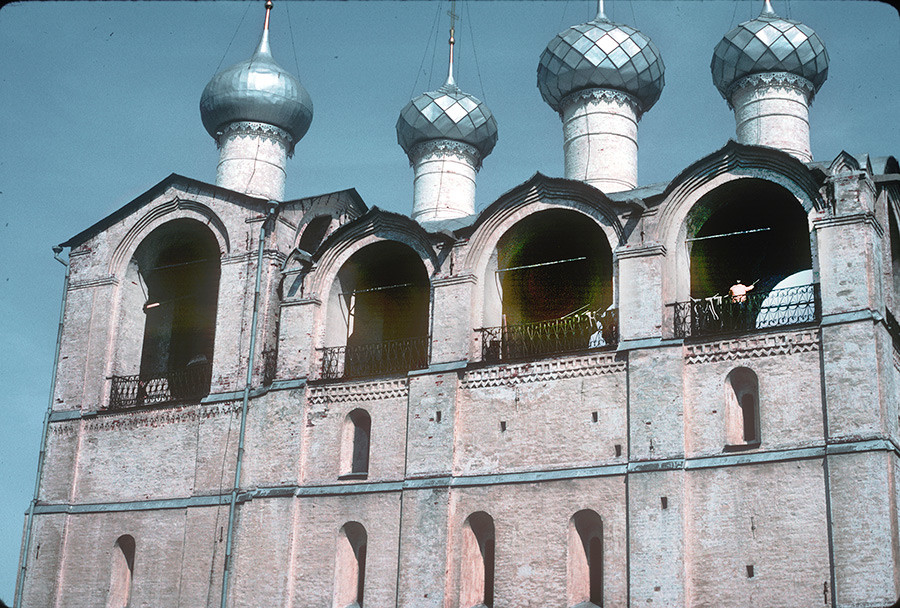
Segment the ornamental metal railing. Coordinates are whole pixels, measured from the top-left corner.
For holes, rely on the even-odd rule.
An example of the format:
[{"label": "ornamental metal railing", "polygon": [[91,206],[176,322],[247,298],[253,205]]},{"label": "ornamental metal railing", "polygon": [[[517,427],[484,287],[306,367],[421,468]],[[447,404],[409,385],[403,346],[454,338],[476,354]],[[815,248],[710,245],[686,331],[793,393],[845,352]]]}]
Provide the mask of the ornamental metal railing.
[{"label": "ornamental metal railing", "polygon": [[360,345],[322,348],[321,379],[333,379],[366,377],[402,373],[412,370],[427,367],[429,358],[430,336],[424,336]]},{"label": "ornamental metal railing", "polygon": [[115,410],[156,405],[195,402],[209,394],[212,367],[210,363],[200,363],[178,370],[170,371],[163,375],[151,376],[136,375],[126,376],[113,376],[109,408]]},{"label": "ornamental metal railing", "polygon": [[741,297],[719,296],[675,303],[674,324],[675,336],[682,338],[734,333],[745,333],[763,329],[818,322],[821,318],[821,303],[818,283],[749,294]]},{"label": "ornamental metal railing", "polygon": [[527,359],[617,345],[619,340],[618,312],[615,308],[600,313],[586,314],[565,318],[532,323],[483,328],[479,329],[482,349],[482,360],[486,362]]}]

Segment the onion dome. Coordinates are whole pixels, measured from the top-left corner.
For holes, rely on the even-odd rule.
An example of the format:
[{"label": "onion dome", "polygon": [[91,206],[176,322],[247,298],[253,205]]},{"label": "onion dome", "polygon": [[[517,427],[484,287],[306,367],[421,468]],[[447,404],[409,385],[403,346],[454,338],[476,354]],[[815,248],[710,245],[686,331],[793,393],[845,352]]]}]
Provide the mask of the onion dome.
[{"label": "onion dome", "polygon": [[740,79],[751,74],[781,72],[793,74],[809,81],[813,87],[812,94],[818,91],[827,78],[828,64],[828,54],[822,41],[812,29],[801,23],[779,17],[772,8],[770,2],[766,0],[763,10],[758,18],[742,23],[725,35],[715,49],[711,64],[713,82],[722,95],[728,100],[732,91],[732,86]]},{"label": "onion dome", "polygon": [[556,111],[560,111],[562,98],[579,91],[597,88],[612,89],[628,93],[638,100],[642,112],[650,109],[660,97],[664,84],[664,64],[658,49],[648,37],[636,29],[609,21],[601,10],[595,19],[589,22],[571,27],[557,35],[548,45],[541,56],[537,73],[538,87],[544,100]]},{"label": "onion dome", "polygon": [[200,102],[201,117],[204,127],[215,139],[227,124],[239,121],[259,122],[275,126],[287,132],[292,138],[292,146],[304,136],[310,126],[313,115],[313,106],[310,96],[299,80],[276,63],[272,55],[269,42],[268,15],[267,9],[266,24],[258,47],[249,60],[238,63],[216,74],[205,87]]},{"label": "onion dome", "polygon": [[462,92],[454,82],[451,76],[445,84],[436,91],[425,93],[413,99],[402,109],[396,125],[398,143],[408,155],[414,146],[425,141],[443,139],[458,141],[472,146],[477,149],[483,159],[490,154],[498,139],[497,123],[488,107],[476,97]]}]

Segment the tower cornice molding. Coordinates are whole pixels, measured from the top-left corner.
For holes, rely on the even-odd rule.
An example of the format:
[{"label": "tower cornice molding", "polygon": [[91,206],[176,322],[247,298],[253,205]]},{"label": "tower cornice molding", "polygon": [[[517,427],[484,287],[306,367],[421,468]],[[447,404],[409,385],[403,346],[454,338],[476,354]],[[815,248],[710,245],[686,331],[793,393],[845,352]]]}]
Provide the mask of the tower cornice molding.
[{"label": "tower cornice molding", "polygon": [[419,160],[428,155],[443,157],[451,156],[459,159],[473,166],[476,172],[480,170],[482,158],[478,149],[471,145],[463,142],[447,139],[437,139],[420,142],[411,148],[409,153],[410,167],[414,166]]},{"label": "tower cornice molding", "polygon": [[747,75],[737,80],[730,85],[725,96],[730,109],[734,110],[733,97],[737,91],[747,88],[759,89],[764,88],[777,88],[798,90],[806,96],[808,104],[811,104],[815,94],[815,88],[812,82],[805,78],[789,72],[763,72]]},{"label": "tower cornice molding", "polygon": [[620,106],[627,106],[633,111],[638,121],[642,118],[643,110],[641,104],[637,98],[627,93],[615,89],[603,88],[591,88],[577,91],[565,96],[560,100],[559,107],[559,114],[562,119],[564,113],[571,105],[588,101],[599,101],[616,103]]},{"label": "tower cornice molding", "polygon": [[236,121],[228,124],[220,131],[217,132],[216,141],[218,149],[221,149],[226,138],[230,136],[245,137],[259,137],[266,138],[281,144],[286,148],[288,157],[292,157],[294,149],[294,141],[290,134],[286,131],[274,125],[252,121]]}]

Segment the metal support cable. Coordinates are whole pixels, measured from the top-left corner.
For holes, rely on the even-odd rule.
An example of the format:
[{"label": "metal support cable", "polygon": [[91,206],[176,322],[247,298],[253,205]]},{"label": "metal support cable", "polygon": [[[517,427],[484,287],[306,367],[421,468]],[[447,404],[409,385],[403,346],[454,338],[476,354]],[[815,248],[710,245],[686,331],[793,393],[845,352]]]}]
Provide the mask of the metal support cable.
[{"label": "metal support cable", "polygon": [[769,227],[764,227],[766,228],[753,229],[720,234],[716,235],[712,235],[700,237],[695,237],[686,239],[686,243],[687,242],[732,236],[752,233],[768,231],[772,229]]},{"label": "metal support cable", "polygon": [[507,272],[508,271],[525,269],[546,266],[582,260],[587,260],[586,256],[579,257],[562,260],[539,263],[519,266],[495,270],[495,273]]}]

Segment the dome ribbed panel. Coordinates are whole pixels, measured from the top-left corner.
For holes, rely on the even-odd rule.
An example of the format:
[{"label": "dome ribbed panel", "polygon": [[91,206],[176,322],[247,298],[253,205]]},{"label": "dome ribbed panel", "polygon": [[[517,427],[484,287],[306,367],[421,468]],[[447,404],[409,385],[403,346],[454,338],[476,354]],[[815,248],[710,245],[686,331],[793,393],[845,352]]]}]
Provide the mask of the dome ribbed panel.
[{"label": "dome ribbed panel", "polygon": [[436,91],[427,92],[413,99],[402,109],[396,125],[398,143],[407,154],[417,144],[425,141],[443,139],[459,141],[475,147],[484,157],[490,154],[498,139],[497,123],[488,107],[478,99],[463,92],[455,85],[446,84]]},{"label": "dome ribbed panel", "polygon": [[541,56],[537,73],[538,87],[544,100],[555,110],[560,111],[560,101],[569,94],[582,90],[594,88],[609,88],[627,93],[638,99],[644,112],[649,110],[659,98],[663,89],[665,68],[659,50],[648,37],[636,29],[602,20],[597,20],[574,26],[558,34],[548,45]]},{"label": "dome ribbed panel", "polygon": [[823,42],[813,30],[804,24],[774,16],[762,16],[741,24],[727,34],[715,48],[711,64],[713,82],[722,95],[727,97],[731,85],[741,78],[752,74],[768,72],[787,72],[810,80],[816,93],[827,78],[828,64],[828,55]]}]

